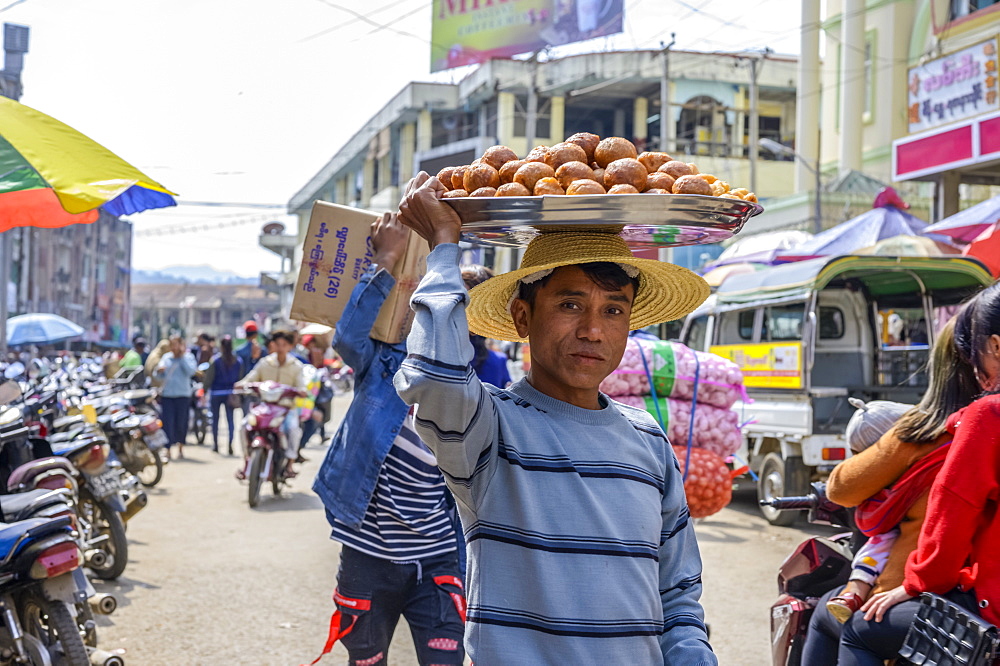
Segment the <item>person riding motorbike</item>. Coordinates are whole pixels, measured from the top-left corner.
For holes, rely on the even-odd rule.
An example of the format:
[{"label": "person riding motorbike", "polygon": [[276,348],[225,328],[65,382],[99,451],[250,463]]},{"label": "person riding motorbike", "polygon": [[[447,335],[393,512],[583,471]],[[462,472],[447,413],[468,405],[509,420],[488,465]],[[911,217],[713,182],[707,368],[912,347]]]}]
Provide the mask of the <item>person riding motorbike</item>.
[{"label": "person riding motorbike", "polygon": [[[826,492],[830,500],[847,507],[857,506],[894,484],[925,457],[932,454],[952,438],[945,430],[947,417],[973,401],[977,391],[971,367],[962,361],[954,343],[954,320],[942,329],[933,347],[929,373],[929,385],[918,405],[904,414],[892,429],[870,447],[838,465],[827,480]],[[836,587],[821,598],[811,618],[802,656],[802,663],[817,666],[835,666],[838,662],[838,646],[845,628],[864,616],[855,612],[845,625],[831,614],[828,605],[834,597],[842,595],[844,588]],[[899,524],[900,535],[888,550],[882,572],[877,577],[872,593],[877,594],[901,584],[906,559],[915,548],[927,505],[929,482],[893,524]]]},{"label": "person riding motorbike", "polygon": [[[270,338],[276,351],[260,360],[234,387],[239,388],[251,383],[271,381],[298,389],[301,395],[305,396],[306,382],[302,363],[289,354],[295,343],[295,336],[291,331],[279,330],[273,332]],[[283,447],[286,457],[299,463],[307,461],[299,455],[298,448],[301,438],[300,416],[298,408],[291,408],[282,427],[285,440]],[[243,444],[245,461],[248,454],[245,440]]]},{"label": "person riding motorbike", "polygon": [[1000,548],[1000,499],[997,492],[1000,487],[1000,282],[979,293],[956,317],[955,341],[962,360],[972,365],[978,386],[986,394],[948,419],[947,432],[953,439],[942,467],[933,484],[917,548],[907,561],[902,585],[872,596],[863,607],[865,621],[853,622],[845,628],[840,651],[842,664],[874,665],[894,656],[901,646],[919,607],[918,594],[928,592],[947,596],[955,603],[979,614],[989,623],[1000,624],[1000,570],[994,565]]}]

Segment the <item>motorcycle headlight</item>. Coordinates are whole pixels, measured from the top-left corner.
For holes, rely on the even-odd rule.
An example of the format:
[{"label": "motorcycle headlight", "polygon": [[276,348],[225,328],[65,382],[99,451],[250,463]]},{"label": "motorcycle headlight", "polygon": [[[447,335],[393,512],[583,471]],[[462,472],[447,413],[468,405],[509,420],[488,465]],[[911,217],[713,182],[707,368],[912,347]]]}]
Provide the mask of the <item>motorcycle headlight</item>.
[{"label": "motorcycle headlight", "polygon": [[269,425],[269,427],[273,429],[277,429],[281,427],[285,419],[285,416],[277,416],[272,419]]},{"label": "motorcycle headlight", "polygon": [[269,403],[277,403],[281,399],[284,392],[284,388],[277,388],[275,389],[262,390],[260,393],[262,400]]}]

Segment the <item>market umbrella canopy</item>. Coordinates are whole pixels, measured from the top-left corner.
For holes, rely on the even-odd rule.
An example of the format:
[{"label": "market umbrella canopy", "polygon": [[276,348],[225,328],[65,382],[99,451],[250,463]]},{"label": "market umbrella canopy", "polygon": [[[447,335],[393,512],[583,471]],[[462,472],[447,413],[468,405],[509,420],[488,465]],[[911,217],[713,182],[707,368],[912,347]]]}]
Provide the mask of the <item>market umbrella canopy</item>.
[{"label": "market umbrella canopy", "polygon": [[84,329],[71,321],[54,314],[42,313],[35,313],[12,317],[7,320],[8,345],[14,346],[29,344],[48,344],[83,335]]},{"label": "market umbrella canopy", "polygon": [[855,254],[879,256],[928,257],[937,257],[962,254],[959,248],[942,241],[937,241],[925,236],[903,235],[898,235],[878,241],[873,246],[857,250]]},{"label": "market umbrella canopy", "polygon": [[827,256],[848,255],[872,246],[882,240],[901,235],[917,235],[924,232],[927,223],[892,204],[871,209],[852,219],[818,234],[805,243],[780,253],[778,258],[787,261],[793,261]]},{"label": "market umbrella canopy", "polygon": [[59,121],[36,110],[0,96],[0,232],[17,226],[56,227],[96,221],[99,207],[115,216],[133,214],[144,210],[177,205],[171,192],[101,145]]},{"label": "market umbrella canopy", "polygon": [[964,242],[973,242],[984,232],[1000,220],[1000,195],[979,203],[927,227],[923,232],[947,236],[957,241]]},{"label": "market umbrella canopy", "polygon": [[769,264],[774,262],[777,255],[783,251],[806,242],[814,236],[809,232],[797,230],[783,230],[752,235],[740,238],[727,247],[717,259],[706,265],[705,269],[712,269],[730,264],[739,264],[748,262]]},{"label": "market umbrella canopy", "polygon": [[717,287],[723,283],[723,281],[732,276],[753,273],[767,267],[767,264],[755,263],[736,263],[718,266],[704,273],[702,277],[708,283],[710,287]]},{"label": "market umbrella canopy", "polygon": [[988,227],[963,250],[962,254],[978,259],[983,262],[995,278],[1000,278],[1000,221]]}]

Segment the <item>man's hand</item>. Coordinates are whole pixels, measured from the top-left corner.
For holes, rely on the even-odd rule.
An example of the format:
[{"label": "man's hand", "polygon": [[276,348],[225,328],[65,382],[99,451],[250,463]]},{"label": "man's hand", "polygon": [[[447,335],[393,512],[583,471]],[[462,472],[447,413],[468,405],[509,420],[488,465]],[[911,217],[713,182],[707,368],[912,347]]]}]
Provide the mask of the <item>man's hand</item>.
[{"label": "man's hand", "polygon": [[447,190],[437,179],[422,171],[408,183],[401,203],[399,216],[400,222],[415,231],[426,240],[432,249],[437,245],[443,243],[457,243],[461,235],[461,219],[451,206],[440,199]]},{"label": "man's hand", "polygon": [[399,222],[396,214],[384,213],[381,218],[374,221],[371,226],[372,245],[375,251],[373,262],[391,273],[395,266],[404,253],[409,235],[409,230]]}]

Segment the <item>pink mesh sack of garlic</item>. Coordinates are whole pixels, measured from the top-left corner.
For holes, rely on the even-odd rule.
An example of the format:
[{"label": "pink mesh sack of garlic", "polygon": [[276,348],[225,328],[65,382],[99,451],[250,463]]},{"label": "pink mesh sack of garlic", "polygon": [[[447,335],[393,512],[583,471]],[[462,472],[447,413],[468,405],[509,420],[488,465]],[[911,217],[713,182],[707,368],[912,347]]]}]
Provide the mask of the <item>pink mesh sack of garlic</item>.
[{"label": "pink mesh sack of garlic", "polygon": [[[740,448],[741,440],[738,414],[733,411],[699,403],[695,410],[695,424],[692,445],[712,452],[723,458],[735,453]],[[660,414],[663,418],[667,436],[672,445],[686,447],[688,439],[691,413],[691,401],[668,399],[660,399]],[[624,404],[646,410],[656,418],[657,412],[651,396],[618,396],[612,398]]]},{"label": "pink mesh sack of garlic", "polygon": [[691,400],[694,390],[696,366],[698,370],[698,402],[726,409],[745,396],[742,373],[735,363],[714,354],[694,351],[682,344],[663,341],[644,341],[630,339],[618,368],[601,383],[600,390],[610,396],[645,396],[651,393],[643,361],[644,356],[654,380],[657,396]]}]

